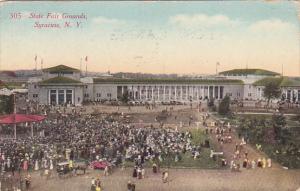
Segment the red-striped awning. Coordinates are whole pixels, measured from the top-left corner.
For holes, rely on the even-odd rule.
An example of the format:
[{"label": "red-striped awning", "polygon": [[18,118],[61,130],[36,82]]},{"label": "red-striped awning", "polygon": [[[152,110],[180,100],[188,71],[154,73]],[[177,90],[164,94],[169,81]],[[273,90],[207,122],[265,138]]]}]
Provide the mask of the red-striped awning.
[{"label": "red-striped awning", "polygon": [[34,115],[18,114],[12,114],[8,115],[0,116],[0,124],[14,124],[26,122],[36,122],[44,120],[47,117],[39,115]]}]

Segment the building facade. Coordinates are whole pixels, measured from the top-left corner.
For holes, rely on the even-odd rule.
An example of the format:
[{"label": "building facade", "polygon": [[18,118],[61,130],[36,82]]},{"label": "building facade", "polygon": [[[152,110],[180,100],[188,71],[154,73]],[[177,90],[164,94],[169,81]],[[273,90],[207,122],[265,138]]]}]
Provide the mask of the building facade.
[{"label": "building facade", "polygon": [[[273,78],[277,80],[280,78],[279,74],[267,71],[258,70],[254,71],[247,69],[237,72],[235,70],[229,71],[221,72],[219,76],[200,79],[187,78],[161,79],[137,79],[80,77],[80,71],[76,69],[62,65],[43,70],[42,78],[33,78],[28,81],[28,95],[29,99],[43,104],[62,105],[67,104],[76,105],[80,105],[84,102],[92,101],[117,100],[123,100],[126,95],[128,100],[143,102],[169,102],[173,101],[180,102],[197,102],[209,99],[220,100],[227,96],[231,97],[231,99],[244,100],[264,100],[263,93],[264,85],[261,81],[267,78]],[[281,98],[295,102],[298,102],[300,98],[300,79],[298,84],[298,79],[293,81],[292,85],[286,82],[280,84],[283,93]]]}]

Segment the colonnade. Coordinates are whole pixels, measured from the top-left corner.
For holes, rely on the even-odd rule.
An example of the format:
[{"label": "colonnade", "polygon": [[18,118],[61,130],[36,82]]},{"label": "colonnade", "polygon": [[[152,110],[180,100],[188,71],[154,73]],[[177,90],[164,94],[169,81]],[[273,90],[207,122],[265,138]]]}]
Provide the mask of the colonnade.
[{"label": "colonnade", "polygon": [[143,101],[178,101],[182,102],[202,100],[210,98],[211,99],[223,99],[224,95],[224,86],[214,85],[129,85],[125,86],[121,86],[121,91],[123,96],[126,88],[130,99],[134,100]]}]

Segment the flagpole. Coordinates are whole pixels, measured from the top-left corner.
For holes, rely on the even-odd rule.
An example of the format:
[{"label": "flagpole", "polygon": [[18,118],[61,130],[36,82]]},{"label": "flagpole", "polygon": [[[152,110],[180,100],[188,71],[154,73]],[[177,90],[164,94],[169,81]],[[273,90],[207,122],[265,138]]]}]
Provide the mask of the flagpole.
[{"label": "flagpole", "polygon": [[[13,112],[15,116],[17,112],[16,109],[16,95],[17,94],[13,93]],[[17,138],[16,131],[16,125],[17,127],[16,122],[15,120],[14,127],[14,138],[16,139]]]},{"label": "flagpole", "polygon": [[80,76],[82,76],[82,58],[80,58]]},{"label": "flagpole", "polygon": [[37,55],[35,55],[35,73],[37,76]]},{"label": "flagpole", "polygon": [[85,59],[86,63],[86,70],[85,75],[87,78],[87,67],[88,61],[88,57],[87,55]]},{"label": "flagpole", "polygon": [[86,62],[86,77],[87,75],[87,60]]}]

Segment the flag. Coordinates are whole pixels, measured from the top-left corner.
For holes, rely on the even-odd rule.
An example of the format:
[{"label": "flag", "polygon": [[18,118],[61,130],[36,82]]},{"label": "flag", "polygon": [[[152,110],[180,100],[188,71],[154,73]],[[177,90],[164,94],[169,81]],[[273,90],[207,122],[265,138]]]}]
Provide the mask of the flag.
[{"label": "flag", "polygon": [[217,63],[218,67],[220,64],[218,61]]},{"label": "flag", "polygon": [[37,55],[35,55],[35,61],[37,61]]},{"label": "flag", "polygon": [[88,56],[86,56],[85,59],[86,63],[88,60]]}]

